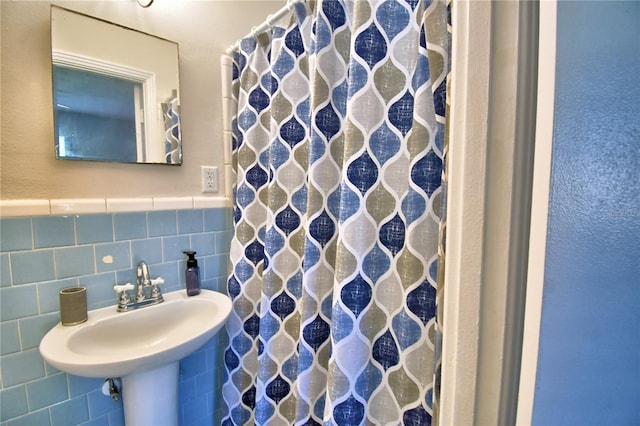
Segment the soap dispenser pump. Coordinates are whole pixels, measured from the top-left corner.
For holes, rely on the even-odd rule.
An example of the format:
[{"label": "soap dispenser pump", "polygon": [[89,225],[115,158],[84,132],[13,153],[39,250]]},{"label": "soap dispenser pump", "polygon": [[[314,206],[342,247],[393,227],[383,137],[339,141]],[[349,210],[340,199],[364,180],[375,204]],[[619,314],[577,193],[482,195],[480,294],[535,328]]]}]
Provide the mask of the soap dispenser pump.
[{"label": "soap dispenser pump", "polygon": [[188,296],[194,296],[200,294],[201,290],[198,264],[195,258],[196,251],[184,251],[183,253],[187,255],[188,257],[186,264],[186,269],[185,273],[186,279],[186,290]]}]

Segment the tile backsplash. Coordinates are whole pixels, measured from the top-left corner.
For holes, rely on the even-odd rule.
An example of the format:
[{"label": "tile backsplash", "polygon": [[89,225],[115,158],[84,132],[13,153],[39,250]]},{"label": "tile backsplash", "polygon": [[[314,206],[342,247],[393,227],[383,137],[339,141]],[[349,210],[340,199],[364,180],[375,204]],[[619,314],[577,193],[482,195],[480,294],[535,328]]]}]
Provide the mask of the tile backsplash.
[{"label": "tile backsplash", "polygon": [[[232,233],[231,208],[204,208],[179,210],[154,210],[138,212],[0,218],[0,402],[0,426],[29,425],[120,425],[124,423],[122,403],[113,401],[101,393],[102,379],[91,379],[68,375],[46,364],[38,352],[39,342],[46,332],[60,321],[58,291],[65,287],[86,286],[89,310],[116,304],[113,285],[135,281],[135,267],[141,259],[148,262],[151,276],[165,278],[164,292],[184,289],[185,249],[197,251],[203,288],[225,293],[229,246]],[[216,424],[220,418],[221,403],[222,357],[226,336],[223,330],[195,353],[181,361],[179,392],[179,420],[182,425]]]}]

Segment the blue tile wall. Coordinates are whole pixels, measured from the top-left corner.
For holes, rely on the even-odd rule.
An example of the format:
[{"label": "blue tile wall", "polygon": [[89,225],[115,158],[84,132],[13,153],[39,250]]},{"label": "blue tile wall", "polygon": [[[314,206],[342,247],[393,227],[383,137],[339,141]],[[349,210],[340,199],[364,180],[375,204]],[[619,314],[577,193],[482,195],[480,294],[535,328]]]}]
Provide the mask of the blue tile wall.
[{"label": "blue tile wall", "polygon": [[[200,265],[203,288],[225,292],[229,248],[232,232],[231,209],[192,209],[128,213],[14,218],[0,218],[0,426],[47,425],[124,426],[123,406],[100,392],[103,380],[78,377],[61,372],[45,363],[38,351],[39,340],[60,320],[58,294],[60,289],[73,286],[87,286],[88,308],[95,309],[115,304],[114,284],[135,281],[135,267],[141,259],[149,264],[152,276],[162,276],[166,282],[164,292],[184,289],[185,250],[195,250]],[[215,336],[201,348],[181,361],[179,391],[179,425],[191,426],[219,424],[222,416],[221,388],[223,377],[222,352],[226,343],[227,335],[223,332]]]},{"label": "blue tile wall", "polygon": [[74,245],[75,241],[74,224],[74,218],[71,216],[49,216],[45,217],[36,217],[32,219],[34,234],[34,244],[35,248],[68,246]]},{"label": "blue tile wall", "polygon": [[33,247],[31,221],[29,218],[10,218],[2,220],[2,225],[0,235],[0,245],[3,251],[20,250],[28,250]]},{"label": "blue tile wall", "polygon": [[93,214],[89,215],[77,216],[75,221],[77,242],[79,244],[88,244],[102,242],[109,242],[114,240],[113,227],[113,215],[109,214]]}]

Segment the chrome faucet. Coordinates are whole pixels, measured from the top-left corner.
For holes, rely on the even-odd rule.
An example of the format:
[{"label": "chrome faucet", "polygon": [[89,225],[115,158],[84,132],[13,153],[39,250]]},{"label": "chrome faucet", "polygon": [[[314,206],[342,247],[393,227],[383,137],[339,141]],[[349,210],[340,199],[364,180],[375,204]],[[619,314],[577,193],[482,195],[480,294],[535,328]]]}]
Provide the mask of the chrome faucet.
[{"label": "chrome faucet", "polygon": [[[118,300],[117,311],[122,312],[146,306],[154,305],[163,302],[163,297],[159,285],[164,283],[164,279],[160,277],[153,279],[150,278],[148,265],[143,260],[137,265],[135,296],[135,301],[132,301],[132,298],[128,291],[134,289],[133,285],[129,283],[122,285],[116,285],[113,287],[117,294]],[[149,293],[145,290],[150,287]]]},{"label": "chrome faucet", "polygon": [[145,261],[140,261],[137,267],[137,275],[136,298],[136,302],[141,302],[147,299],[147,297],[145,289],[152,284],[149,275],[149,270],[148,266]]}]

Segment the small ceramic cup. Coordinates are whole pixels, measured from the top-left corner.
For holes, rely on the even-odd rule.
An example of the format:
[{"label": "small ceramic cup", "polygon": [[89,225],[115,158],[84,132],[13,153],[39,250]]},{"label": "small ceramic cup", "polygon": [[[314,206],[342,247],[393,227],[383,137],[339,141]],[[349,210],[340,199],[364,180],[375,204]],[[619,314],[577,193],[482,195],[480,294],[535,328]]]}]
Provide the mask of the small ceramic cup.
[{"label": "small ceramic cup", "polygon": [[86,287],[71,287],[62,289],[59,293],[61,322],[63,326],[70,326],[83,323],[88,320],[87,303],[87,298]]}]

